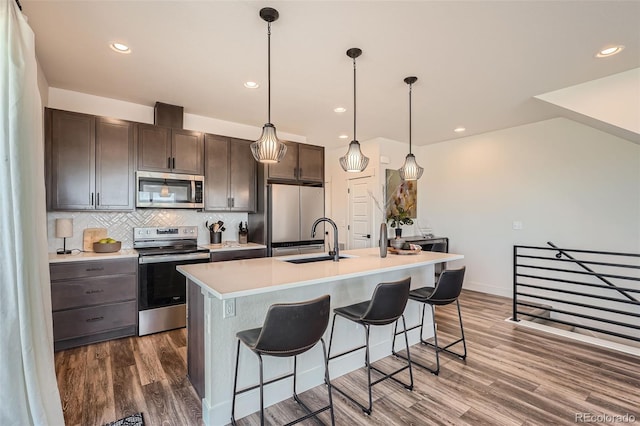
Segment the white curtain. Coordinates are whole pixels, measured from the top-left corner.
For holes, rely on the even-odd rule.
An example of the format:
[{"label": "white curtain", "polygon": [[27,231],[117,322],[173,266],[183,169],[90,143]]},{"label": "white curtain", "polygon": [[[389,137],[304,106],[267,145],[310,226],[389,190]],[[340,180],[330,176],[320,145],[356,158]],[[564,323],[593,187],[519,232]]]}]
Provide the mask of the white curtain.
[{"label": "white curtain", "polygon": [[43,113],[37,85],[37,65],[35,56],[34,35],[14,0],[0,0],[0,259],[0,425],[63,425],[64,421],[56,382],[53,353],[52,320],[47,250],[44,178]]}]

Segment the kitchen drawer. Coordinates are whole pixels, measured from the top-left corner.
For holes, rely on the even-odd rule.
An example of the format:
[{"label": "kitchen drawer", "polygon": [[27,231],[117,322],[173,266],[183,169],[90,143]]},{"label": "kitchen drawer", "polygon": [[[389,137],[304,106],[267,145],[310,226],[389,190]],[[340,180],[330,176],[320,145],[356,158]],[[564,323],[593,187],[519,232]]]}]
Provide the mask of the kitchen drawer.
[{"label": "kitchen drawer", "polygon": [[51,287],[52,307],[53,311],[79,307],[109,303],[134,299],[137,297],[137,275],[111,275],[113,276],[95,277],[54,282]]},{"label": "kitchen drawer", "polygon": [[266,256],[266,249],[249,249],[245,250],[238,250],[228,251],[212,252],[210,260],[212,262],[216,262],[234,260],[242,259],[261,258]]},{"label": "kitchen drawer", "polygon": [[54,337],[55,341],[89,335],[109,330],[121,328],[129,326],[135,326],[137,318],[137,305],[136,301],[130,301],[99,306],[61,311],[53,313]]},{"label": "kitchen drawer", "polygon": [[66,263],[56,263],[50,265],[50,269],[51,281],[62,280],[67,279],[110,275],[123,274],[136,274],[138,264],[136,258],[126,258],[128,259],[116,260],[82,261],[78,261]]}]

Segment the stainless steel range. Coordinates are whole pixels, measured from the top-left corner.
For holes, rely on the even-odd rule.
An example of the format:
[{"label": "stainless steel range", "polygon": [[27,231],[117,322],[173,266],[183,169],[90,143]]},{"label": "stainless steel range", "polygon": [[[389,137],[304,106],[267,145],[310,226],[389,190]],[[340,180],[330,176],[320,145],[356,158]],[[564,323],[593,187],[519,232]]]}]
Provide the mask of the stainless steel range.
[{"label": "stainless steel range", "polygon": [[209,249],[197,246],[198,231],[196,226],[178,226],[170,227],[134,228],[134,247],[138,252],[139,256],[138,279],[139,305],[139,336],[186,326],[186,278],[176,271],[176,266],[189,264],[209,262],[210,256]]}]

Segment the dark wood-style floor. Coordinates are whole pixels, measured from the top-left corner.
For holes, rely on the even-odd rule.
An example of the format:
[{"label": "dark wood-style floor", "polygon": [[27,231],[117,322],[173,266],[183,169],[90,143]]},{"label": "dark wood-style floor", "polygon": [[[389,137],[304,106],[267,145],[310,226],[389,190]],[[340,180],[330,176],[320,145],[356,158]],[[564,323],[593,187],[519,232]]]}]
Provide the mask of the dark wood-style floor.
[{"label": "dark wood-style floor", "polygon": [[[515,327],[503,320],[510,315],[511,303],[509,299],[464,290],[461,302],[469,355],[466,363],[446,355],[441,356],[441,373],[437,377],[419,368],[414,369],[415,388],[411,393],[389,379],[374,387],[374,412],[368,417],[334,392],[336,425],[530,425],[575,424],[578,416],[631,416],[640,422],[640,358],[634,357]],[[142,411],[147,425],[201,425],[201,403],[186,378],[186,333],[184,329],[138,338],[129,338],[63,351],[56,354],[56,371],[67,425],[99,425]],[[268,424],[283,424],[302,414],[297,403],[288,400],[266,409]],[[453,339],[458,318],[453,305],[437,309],[438,330],[443,339]],[[366,378],[361,370],[335,380],[335,384],[365,397]],[[320,386],[301,395],[313,409],[326,402],[326,387]],[[412,356],[428,363],[433,354],[425,347],[413,346]],[[398,360],[389,357],[376,363],[379,368],[391,369],[400,364]],[[259,425],[259,416],[255,414],[237,422],[241,425]],[[617,418],[591,418],[591,423],[613,424]],[[328,422],[328,413],[322,413],[322,420]],[[408,374],[402,373],[399,378],[406,379]]]}]

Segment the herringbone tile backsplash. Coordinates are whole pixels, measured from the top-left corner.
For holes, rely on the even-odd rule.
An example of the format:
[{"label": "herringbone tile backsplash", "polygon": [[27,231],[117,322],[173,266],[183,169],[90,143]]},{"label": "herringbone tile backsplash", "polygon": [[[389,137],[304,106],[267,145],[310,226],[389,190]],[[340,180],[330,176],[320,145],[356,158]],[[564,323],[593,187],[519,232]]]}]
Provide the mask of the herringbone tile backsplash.
[{"label": "herringbone tile backsplash", "polygon": [[247,221],[247,213],[223,213],[201,212],[186,210],[141,209],[131,212],[51,212],[47,214],[48,236],[48,246],[49,252],[53,252],[62,247],[62,238],[55,238],[55,218],[73,218],[73,236],[67,239],[67,249],[82,249],[83,234],[84,228],[107,228],[108,236],[122,242],[122,248],[133,248],[133,227],[198,226],[198,244],[209,244],[209,233],[205,226],[205,221],[214,222],[222,220],[226,229],[222,237],[223,241],[230,240],[238,241],[238,230],[240,222]]}]

